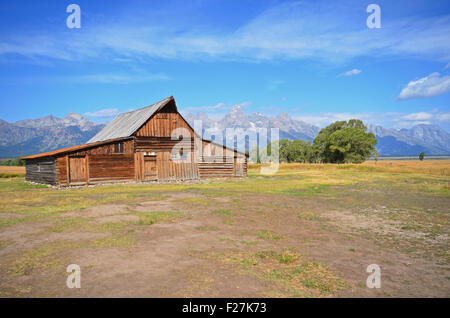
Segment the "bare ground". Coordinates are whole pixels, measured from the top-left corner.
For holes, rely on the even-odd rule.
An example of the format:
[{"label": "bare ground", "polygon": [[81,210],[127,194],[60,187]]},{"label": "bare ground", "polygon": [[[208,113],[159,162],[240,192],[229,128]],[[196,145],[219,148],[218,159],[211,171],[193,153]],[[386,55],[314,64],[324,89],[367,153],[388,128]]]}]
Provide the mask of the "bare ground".
[{"label": "bare ground", "polygon": [[[156,200],[141,199],[129,204],[105,204],[65,213],[59,217],[15,224],[0,229],[0,296],[7,297],[271,297],[301,297],[305,296],[348,297],[450,297],[450,288],[448,226],[438,231],[428,218],[427,208],[448,216],[450,198],[412,193],[387,192],[379,189],[341,188],[337,187],[314,196],[267,194],[206,196],[199,192],[168,192]],[[82,289],[70,289],[66,287],[66,266],[75,263],[82,269]],[[366,267],[370,264],[379,264],[381,268],[382,286],[379,290],[366,288]],[[16,218],[15,214],[4,214],[1,218]],[[414,201],[414,208],[402,203]]]}]

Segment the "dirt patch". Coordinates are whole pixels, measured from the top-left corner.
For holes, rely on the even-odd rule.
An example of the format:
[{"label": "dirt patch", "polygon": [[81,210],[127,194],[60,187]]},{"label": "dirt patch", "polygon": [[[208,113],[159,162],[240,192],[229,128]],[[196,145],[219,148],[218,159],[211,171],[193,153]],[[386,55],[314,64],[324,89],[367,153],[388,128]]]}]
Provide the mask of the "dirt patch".
[{"label": "dirt patch", "polygon": [[[95,239],[102,238],[106,236],[106,234],[100,233],[85,233],[81,232],[61,233],[54,233],[45,231],[41,228],[39,228],[43,231],[22,231],[23,235],[19,236],[12,236],[11,234],[8,236],[4,236],[3,233],[0,233],[0,241],[4,241],[8,240],[4,237],[10,237],[11,244],[8,244],[7,246],[0,250],[0,256],[7,255],[14,252],[33,249],[37,247],[55,242],[65,241],[69,241],[90,240]],[[20,227],[14,226],[18,229]]]},{"label": "dirt patch", "polygon": [[23,215],[16,213],[11,213],[3,212],[5,213],[0,213],[0,220],[4,220],[13,219],[21,217],[23,217]]},{"label": "dirt patch", "polygon": [[141,203],[133,208],[133,211],[142,212],[164,211],[167,211],[178,210],[178,208],[176,204],[171,202],[159,201],[147,201]]},{"label": "dirt patch", "polygon": [[197,197],[205,197],[201,195],[196,193],[190,192],[170,192],[172,193],[168,193],[169,197],[170,200],[174,200],[181,199]]},{"label": "dirt patch", "polygon": [[21,223],[13,225],[0,228],[0,241],[11,240],[17,241],[24,240],[29,236],[35,234],[45,231],[48,224],[42,223]]},{"label": "dirt patch", "polygon": [[114,215],[110,216],[102,217],[95,219],[95,222],[100,223],[119,222],[136,222],[140,220],[139,216],[135,215]]},{"label": "dirt patch", "polygon": [[88,208],[77,211],[69,212],[62,215],[65,217],[100,217],[121,214],[125,214],[130,212],[128,205],[107,204],[109,205],[100,205],[92,207],[88,207]]}]

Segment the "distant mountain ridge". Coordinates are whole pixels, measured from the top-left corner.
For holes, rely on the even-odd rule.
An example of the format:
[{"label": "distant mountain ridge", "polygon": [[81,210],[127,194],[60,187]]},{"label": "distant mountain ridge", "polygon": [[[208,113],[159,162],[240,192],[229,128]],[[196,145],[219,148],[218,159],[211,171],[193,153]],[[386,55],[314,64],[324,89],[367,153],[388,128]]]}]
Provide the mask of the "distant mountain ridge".
[{"label": "distant mountain ridge", "polygon": [[[367,125],[368,131],[372,132],[376,136],[378,143],[376,147],[381,156],[415,156],[423,151],[428,155],[450,155],[450,134],[438,126],[434,125],[419,124],[409,129],[403,129],[399,130],[372,125]],[[291,118],[288,114],[284,112],[275,117],[266,116],[260,113],[245,114],[239,105],[232,108],[223,118],[217,121],[212,120],[204,113],[200,112],[196,114],[189,113],[184,117],[192,126],[195,120],[203,120],[203,128],[213,128],[222,132],[226,127],[235,128],[242,128],[244,129],[262,127],[267,128],[279,128],[279,133],[280,139],[288,139],[292,140],[299,139],[309,141],[313,141],[321,129],[316,126]]]},{"label": "distant mountain ridge", "polygon": [[85,118],[81,115],[75,112],[72,112],[62,119],[51,115],[42,118],[34,119],[27,119],[18,121],[12,125],[20,127],[29,128],[46,128],[44,127],[61,128],[66,127],[75,126],[79,128],[83,131],[87,131],[97,127],[101,126]]},{"label": "distant mountain ridge", "polygon": [[408,129],[395,130],[395,129],[384,128],[380,126],[368,125],[368,131],[372,132],[377,138],[377,149],[380,154],[386,156],[414,156],[423,151],[429,155],[446,155],[450,154],[450,134],[438,126],[434,125],[430,125],[420,124]]},{"label": "distant mountain ridge", "polygon": [[245,129],[252,128],[280,128],[280,139],[300,139],[309,141],[313,141],[319,132],[320,128],[304,122],[292,119],[288,114],[284,112],[275,117],[269,117],[259,113],[245,114],[239,105],[235,105],[221,120],[214,121],[208,117],[205,113],[200,112],[195,115],[193,114],[187,114],[185,117],[188,122],[193,126],[194,120],[203,120],[203,128],[213,128],[219,130],[223,130],[226,128],[241,128]]},{"label": "distant mountain ridge", "polygon": [[[97,124],[72,111],[65,118],[60,118],[50,115],[42,118],[21,120],[15,123],[8,123],[0,118],[0,158],[11,158],[39,153],[86,143],[91,138],[103,128],[105,124]],[[378,143],[376,147],[381,156],[417,156],[422,150],[428,155],[450,155],[450,134],[438,126],[421,124],[408,129],[399,130],[373,125],[368,125],[368,131],[372,132],[377,138]],[[202,120],[204,128],[214,128],[217,132],[222,132],[227,128],[279,128],[279,138],[284,139],[313,141],[320,131],[319,127],[294,119],[284,112],[276,116],[266,116],[260,113],[246,114],[240,106],[234,106],[224,117],[218,120],[213,120],[206,114],[201,112],[184,116],[189,123],[194,127],[194,120]]]},{"label": "distant mountain ridge", "polygon": [[63,118],[59,118],[52,115],[37,119],[31,119],[21,120],[15,123],[9,123],[0,119],[0,158],[10,158],[50,151],[75,145],[83,144],[104,127],[104,125],[95,123],[74,112]]}]

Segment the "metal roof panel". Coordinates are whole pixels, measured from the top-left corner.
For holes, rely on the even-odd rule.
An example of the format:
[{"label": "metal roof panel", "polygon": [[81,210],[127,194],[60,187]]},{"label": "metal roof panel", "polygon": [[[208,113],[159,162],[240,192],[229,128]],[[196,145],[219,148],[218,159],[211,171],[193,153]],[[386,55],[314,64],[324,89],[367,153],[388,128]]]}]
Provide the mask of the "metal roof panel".
[{"label": "metal roof panel", "polygon": [[109,123],[99,132],[86,143],[91,143],[113,139],[128,137],[132,136],[151,116],[161,108],[167,104],[174,97],[169,97],[154,104],[137,110],[124,113],[118,115],[114,120]]}]

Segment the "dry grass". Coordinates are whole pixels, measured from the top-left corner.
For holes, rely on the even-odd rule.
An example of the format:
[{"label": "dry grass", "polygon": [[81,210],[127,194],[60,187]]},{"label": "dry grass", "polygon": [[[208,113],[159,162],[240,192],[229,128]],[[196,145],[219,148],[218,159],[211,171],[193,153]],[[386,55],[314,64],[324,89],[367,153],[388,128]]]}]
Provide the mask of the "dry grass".
[{"label": "dry grass", "polygon": [[25,167],[21,166],[0,166],[0,177],[6,178],[13,177],[24,177],[25,175]]},{"label": "dry grass", "polygon": [[229,251],[217,257],[221,262],[228,264],[240,264],[243,272],[257,277],[263,280],[270,281],[280,285],[284,290],[283,297],[325,297],[330,296],[343,289],[347,288],[349,285],[334,274],[327,265],[313,261],[309,261],[303,256],[296,253],[293,249],[285,248],[281,253],[271,250],[261,251],[254,253],[234,251],[236,250]]},{"label": "dry grass", "polygon": [[0,166],[0,173],[10,173],[25,174],[25,167],[23,166]]},{"label": "dry grass", "polygon": [[422,161],[408,160],[400,161],[380,161],[376,162],[372,161],[368,161],[362,164],[364,166],[380,168],[387,172],[402,173],[421,173],[435,175],[446,176],[450,176],[450,160],[426,160]]},{"label": "dry grass", "polygon": [[[375,172],[398,173],[408,173],[427,174],[441,176],[450,176],[450,160],[426,160],[422,161],[408,160],[398,160],[394,161],[367,161],[361,164],[319,164],[297,163],[281,163],[279,166],[279,170],[278,174],[289,173],[293,171],[319,170],[320,171],[336,171],[341,169],[348,170]],[[250,171],[257,172],[264,164],[256,164],[252,163],[248,165]]]}]

